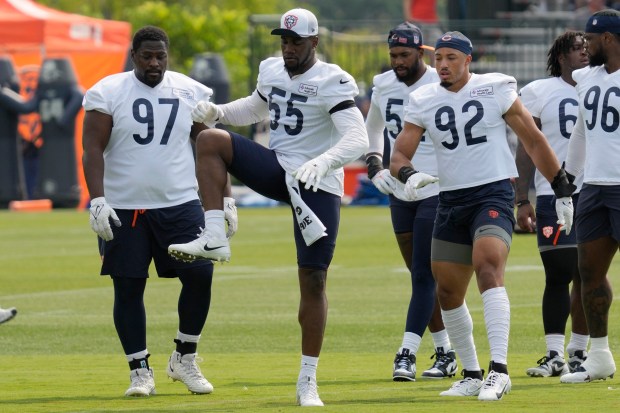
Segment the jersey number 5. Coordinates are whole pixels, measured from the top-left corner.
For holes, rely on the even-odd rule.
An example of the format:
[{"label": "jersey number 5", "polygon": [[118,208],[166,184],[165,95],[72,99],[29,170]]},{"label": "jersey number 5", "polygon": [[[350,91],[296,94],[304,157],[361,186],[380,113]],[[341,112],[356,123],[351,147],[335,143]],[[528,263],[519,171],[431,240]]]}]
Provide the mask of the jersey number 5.
[{"label": "jersey number 5", "polygon": [[[308,96],[299,95],[291,92],[291,96],[287,101],[287,106],[285,116],[290,117],[295,117],[296,121],[295,128],[285,124],[284,128],[287,134],[292,135],[296,135],[300,133],[303,127],[303,121],[304,117],[302,111],[298,108],[294,107],[294,101],[305,102],[308,100]],[[283,98],[286,98],[286,91],[278,88],[274,87],[268,96],[269,102],[269,110],[273,112],[273,117],[270,123],[271,130],[275,130],[279,127],[279,123],[281,116],[281,111],[280,106],[273,100],[274,94]]]}]

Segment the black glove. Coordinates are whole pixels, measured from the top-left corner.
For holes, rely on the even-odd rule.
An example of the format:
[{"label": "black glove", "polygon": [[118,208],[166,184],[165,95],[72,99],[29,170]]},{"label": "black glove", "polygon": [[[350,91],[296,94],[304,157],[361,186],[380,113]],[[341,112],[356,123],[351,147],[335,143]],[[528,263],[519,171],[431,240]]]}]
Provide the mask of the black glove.
[{"label": "black glove", "polygon": [[382,160],[376,156],[372,155],[371,155],[366,158],[366,162],[368,171],[368,178],[372,180],[377,173],[383,169],[385,169],[383,167]]},{"label": "black glove", "polygon": [[577,188],[572,182],[574,181],[575,177],[571,175],[572,179],[570,179],[568,175],[562,167],[556,175],[551,183],[551,186],[555,194],[556,198],[570,197]]}]

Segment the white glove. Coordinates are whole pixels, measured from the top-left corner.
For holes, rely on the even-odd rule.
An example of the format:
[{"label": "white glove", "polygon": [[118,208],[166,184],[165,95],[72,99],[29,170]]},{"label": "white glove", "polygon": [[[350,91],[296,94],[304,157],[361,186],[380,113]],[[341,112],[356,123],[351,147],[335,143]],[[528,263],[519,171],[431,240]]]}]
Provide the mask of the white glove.
[{"label": "white glove", "polygon": [[567,236],[571,232],[573,221],[574,208],[573,207],[572,198],[570,196],[566,197],[556,198],[555,208],[558,219],[557,224],[561,225],[560,226],[560,230],[564,230]]},{"label": "white glove", "polygon": [[438,178],[422,172],[416,172],[407,179],[405,186],[404,191],[408,199],[412,201],[417,200],[417,190],[429,184],[437,182],[439,180]]},{"label": "white glove", "polygon": [[378,172],[375,175],[371,180],[374,186],[382,193],[388,195],[393,194],[396,189],[396,183],[398,182],[390,173],[388,169],[383,169]]},{"label": "white glove", "polygon": [[404,184],[399,181],[395,179],[396,185],[396,186],[393,192],[393,195],[397,198],[403,201],[410,202],[417,200],[415,198],[411,198],[405,191],[405,184]]},{"label": "white glove", "polygon": [[210,128],[213,128],[219,120],[222,114],[221,110],[218,106],[211,102],[203,101],[199,101],[195,108],[192,110],[191,115],[193,121],[199,123],[203,123]]},{"label": "white glove", "polygon": [[328,172],[330,168],[328,160],[327,160],[321,155],[305,163],[295,171],[293,172],[292,176],[301,182],[305,184],[305,190],[312,188],[315,193],[318,189],[318,187],[321,180]]},{"label": "white glove", "polygon": [[90,213],[90,225],[94,232],[105,241],[109,241],[113,239],[113,233],[110,224],[110,220],[111,218],[117,228],[121,226],[121,222],[113,208],[108,205],[104,197],[98,197],[91,200]]},{"label": "white glove", "polygon": [[227,231],[226,236],[229,240],[235,234],[238,228],[238,218],[237,209],[235,205],[235,199],[230,197],[224,197],[224,207],[225,219],[227,223]]}]

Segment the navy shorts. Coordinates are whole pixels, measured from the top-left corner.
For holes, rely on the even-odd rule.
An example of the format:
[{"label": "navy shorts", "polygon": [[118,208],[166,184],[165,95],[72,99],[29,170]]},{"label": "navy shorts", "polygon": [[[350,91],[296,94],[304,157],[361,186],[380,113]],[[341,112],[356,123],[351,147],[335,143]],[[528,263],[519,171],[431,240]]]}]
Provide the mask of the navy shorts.
[{"label": "navy shorts", "polygon": [[[253,141],[238,134],[230,132],[233,150],[233,159],[228,172],[248,187],[258,193],[271,199],[290,204],[290,199],[285,180],[285,171],[278,162],[275,152]],[[299,185],[301,198],[320,220],[326,228],[327,236],[321,238],[310,246],[306,245],[292,210],[291,214],[297,253],[297,263],[300,268],[327,270],[333,258],[339,226],[341,197],[321,190],[316,192],[304,189],[304,184]]]},{"label": "navy shorts", "polygon": [[170,244],[181,243],[186,243],[194,240],[204,226],[204,213],[200,202],[196,200],[172,207],[146,210],[135,210],[115,209],[122,224],[121,228],[112,225],[114,237],[112,241],[105,241],[98,237],[102,262],[101,275],[110,275],[114,277],[143,278],[148,278],[148,271],[152,260],[155,264],[155,268],[159,277],[173,278],[183,274],[184,269],[191,268],[204,267],[205,273],[211,275],[213,270],[213,265],[211,261],[198,260],[192,263],[184,263],[169,256],[167,249]]},{"label": "navy shorts", "polygon": [[610,236],[618,242],[620,242],[620,185],[606,186],[608,185],[596,185],[584,184],[581,190],[578,204],[577,205],[575,225],[577,240],[579,244],[595,240],[599,238]]},{"label": "navy shorts", "polygon": [[413,232],[415,220],[427,220],[434,221],[436,215],[438,203],[438,196],[433,196],[419,201],[409,202],[401,200],[390,194],[390,207],[392,223],[394,231],[397,234]]},{"label": "navy shorts", "polygon": [[[575,229],[567,236],[565,231],[560,231],[557,222],[558,218],[555,208],[555,203],[556,197],[553,195],[542,195],[536,197],[536,216],[537,238],[538,246],[540,251],[545,251],[559,247],[562,248],[571,247],[575,247],[577,242],[576,233]],[[579,194],[574,194],[572,197],[574,206],[578,204]]]},{"label": "navy shorts", "polygon": [[515,225],[514,210],[514,193],[510,180],[503,180],[475,187],[459,190],[440,192],[439,197],[439,204],[432,238],[451,243],[472,245],[478,231],[482,227],[497,227],[503,229],[510,238]]}]

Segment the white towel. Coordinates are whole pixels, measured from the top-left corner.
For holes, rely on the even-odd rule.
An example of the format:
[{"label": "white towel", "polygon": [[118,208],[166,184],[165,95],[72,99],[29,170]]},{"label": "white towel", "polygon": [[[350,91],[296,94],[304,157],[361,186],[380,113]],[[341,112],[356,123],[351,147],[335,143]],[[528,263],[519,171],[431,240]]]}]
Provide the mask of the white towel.
[{"label": "white towel", "polygon": [[320,220],[306,204],[301,197],[297,180],[292,175],[287,173],[286,176],[286,183],[297,222],[307,246],[309,246],[322,237],[327,236],[326,228]]}]

